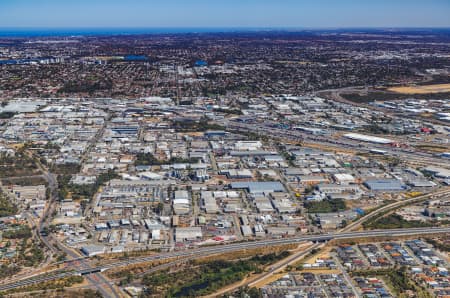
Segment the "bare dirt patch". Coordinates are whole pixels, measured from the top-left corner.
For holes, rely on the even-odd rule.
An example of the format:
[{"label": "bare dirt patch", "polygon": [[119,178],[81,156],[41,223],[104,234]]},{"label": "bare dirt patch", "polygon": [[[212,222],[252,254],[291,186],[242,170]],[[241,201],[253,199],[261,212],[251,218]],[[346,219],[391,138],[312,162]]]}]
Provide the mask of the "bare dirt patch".
[{"label": "bare dirt patch", "polygon": [[450,84],[433,84],[431,85],[424,85],[408,86],[404,86],[394,87],[388,88],[388,90],[393,92],[407,94],[420,94],[437,93],[450,92]]}]

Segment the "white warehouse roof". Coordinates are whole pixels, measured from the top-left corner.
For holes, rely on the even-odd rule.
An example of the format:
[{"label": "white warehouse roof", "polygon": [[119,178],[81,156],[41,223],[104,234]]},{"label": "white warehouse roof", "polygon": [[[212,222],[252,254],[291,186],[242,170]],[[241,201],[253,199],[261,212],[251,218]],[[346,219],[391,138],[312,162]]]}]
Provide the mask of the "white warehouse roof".
[{"label": "white warehouse roof", "polygon": [[393,140],[367,135],[360,134],[356,133],[348,133],[344,135],[344,137],[349,138],[355,140],[367,142],[377,143],[382,144],[388,144],[393,142]]},{"label": "white warehouse roof", "polygon": [[185,204],[189,205],[190,203],[189,199],[179,198],[181,199],[174,199],[173,202],[174,205],[181,204]]}]

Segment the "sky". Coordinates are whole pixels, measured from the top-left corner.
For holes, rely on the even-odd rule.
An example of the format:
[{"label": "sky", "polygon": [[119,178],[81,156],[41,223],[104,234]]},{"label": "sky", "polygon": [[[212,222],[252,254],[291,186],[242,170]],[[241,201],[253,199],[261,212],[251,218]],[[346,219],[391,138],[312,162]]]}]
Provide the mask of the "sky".
[{"label": "sky", "polygon": [[450,0],[288,0],[164,0],[158,1],[148,0],[0,0],[0,28],[7,28],[152,28],[156,27],[163,28],[205,28],[224,27],[237,28],[241,27],[258,28],[331,28],[358,27],[450,27]]}]

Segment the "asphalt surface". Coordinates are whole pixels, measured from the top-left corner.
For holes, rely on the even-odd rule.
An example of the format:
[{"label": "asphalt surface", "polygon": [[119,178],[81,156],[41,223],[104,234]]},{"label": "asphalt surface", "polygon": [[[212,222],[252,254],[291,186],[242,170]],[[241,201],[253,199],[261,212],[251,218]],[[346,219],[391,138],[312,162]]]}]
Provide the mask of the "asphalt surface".
[{"label": "asphalt surface", "polygon": [[[49,240],[55,240],[50,236],[41,234],[41,231],[49,226],[51,215],[53,212],[58,199],[57,194],[57,181],[55,176],[51,173],[37,160],[37,164],[43,174],[42,175],[48,183],[48,186],[50,190],[50,199],[46,209],[45,209],[37,228],[37,235],[44,245],[48,247],[52,254],[61,251],[65,252],[71,259],[78,259],[76,265],[72,265],[75,270],[83,270],[90,267],[87,259],[80,259],[80,255],[62,245],[58,245],[57,239],[56,241],[55,239],[56,245]],[[95,273],[86,277],[86,278],[91,285],[99,291],[105,297],[120,297],[113,285],[100,273]],[[48,281],[55,278],[48,279],[46,276],[43,280],[38,282]],[[37,282],[30,278],[33,282],[24,285],[28,285]],[[71,275],[64,275],[58,278],[70,276]]]},{"label": "asphalt surface", "polygon": [[[72,259],[77,259],[76,265],[71,265],[73,270],[65,272],[61,271],[55,271],[51,273],[38,275],[8,284],[0,285],[0,291],[6,290],[74,275],[85,275],[90,283],[98,288],[105,297],[119,297],[112,285],[100,272],[111,269],[150,261],[184,257],[193,258],[202,256],[274,245],[293,244],[305,241],[322,242],[334,239],[347,239],[383,236],[389,237],[407,235],[419,236],[425,234],[448,233],[450,228],[433,228],[399,229],[377,231],[349,232],[349,230],[359,225],[357,221],[349,227],[333,234],[308,235],[291,238],[275,239],[227,244],[182,251],[177,251],[115,262],[107,265],[96,267],[91,267],[88,258],[82,258],[74,252],[66,249],[62,246],[56,247],[49,241],[50,237],[38,235],[44,244],[54,253],[61,249],[67,253]],[[400,156],[406,160],[412,162],[442,165],[442,160],[430,154],[419,152],[406,148],[392,148],[386,145],[371,144],[369,149],[365,143],[362,147],[361,142],[347,139],[342,137],[333,139],[328,136],[313,135],[300,131],[276,127],[278,122],[268,121],[263,124],[259,123],[245,123],[227,120],[223,120],[217,123],[225,126],[229,129],[234,129],[240,131],[247,131],[279,138],[284,138],[294,141],[303,142],[311,142],[331,148],[346,148],[353,149],[363,152],[370,152],[370,149],[383,149],[387,154]],[[40,164],[44,176],[49,183],[49,187],[52,191],[51,202],[38,226],[39,230],[48,226],[48,220],[54,206],[55,194],[57,183],[55,177]],[[397,206],[389,205],[373,212],[370,216],[374,216]],[[426,198],[422,197],[403,201],[397,204],[402,204]],[[439,193],[434,193],[425,196],[449,194],[449,190]],[[105,285],[109,285],[109,289],[105,289]],[[364,217],[365,221],[370,217]]]},{"label": "asphalt surface", "polygon": [[[337,138],[333,138],[329,135],[316,135],[288,128],[280,128],[278,122],[268,120],[263,123],[247,123],[235,121],[227,119],[218,120],[217,123],[232,130],[241,131],[246,131],[268,136],[275,138],[281,138],[290,140],[294,142],[309,142],[317,145],[321,145],[330,149],[336,148],[336,150],[343,149],[349,149],[369,153],[372,149],[376,149],[386,151],[386,154],[402,157],[409,162],[414,162],[422,164],[442,166],[443,159],[437,158],[432,154],[416,151],[410,148],[395,148],[385,144],[367,143],[349,139],[344,137]],[[334,133],[330,131],[331,136]]]},{"label": "asphalt surface", "polygon": [[341,229],[340,232],[347,232],[359,227],[363,224],[362,223],[372,218],[374,218],[383,213],[393,210],[402,206],[410,204],[419,202],[427,199],[441,197],[450,195],[450,189],[448,188],[443,189],[443,190],[431,193],[426,194],[412,198],[399,201],[382,207],[372,212]]},{"label": "asphalt surface", "polygon": [[306,235],[292,238],[272,239],[258,241],[227,244],[181,251],[168,252],[145,257],[140,257],[124,261],[113,262],[107,265],[83,269],[77,269],[67,272],[56,272],[46,275],[45,274],[0,286],[0,291],[4,291],[28,285],[66,277],[76,275],[87,275],[121,267],[131,265],[158,260],[162,260],[183,257],[192,257],[196,256],[200,257],[217,254],[243,250],[277,245],[290,244],[295,244],[306,241],[319,242],[324,242],[335,239],[349,239],[362,238],[383,237],[420,236],[430,234],[450,233],[450,227],[443,228],[423,228],[401,229],[379,230],[356,232],[345,232],[328,234],[312,235]]}]

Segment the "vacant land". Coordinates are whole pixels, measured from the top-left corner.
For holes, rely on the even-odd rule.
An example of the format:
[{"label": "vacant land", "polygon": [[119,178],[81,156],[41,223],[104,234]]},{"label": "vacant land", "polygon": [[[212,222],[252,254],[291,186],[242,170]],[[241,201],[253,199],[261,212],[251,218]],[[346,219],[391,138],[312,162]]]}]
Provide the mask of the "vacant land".
[{"label": "vacant land", "polygon": [[[374,101],[397,100],[402,100],[406,99],[411,98],[411,93],[390,92],[382,91],[373,91],[366,93],[342,93],[341,96],[345,99],[357,103],[369,103]],[[414,93],[414,99],[447,99],[450,95],[450,90],[446,91],[442,91],[438,93],[425,92],[423,93]],[[445,85],[450,85],[449,83]]]},{"label": "vacant land", "polygon": [[289,256],[289,252],[285,251],[277,254],[258,255],[248,259],[233,261],[215,260],[204,263],[193,261],[185,267],[175,272],[170,272],[166,271],[155,274],[149,274],[144,276],[142,282],[147,288],[144,297],[196,297],[210,294],[225,286],[232,284],[244,278],[253,273],[261,273],[265,266],[278,261]]},{"label": "vacant land", "polygon": [[430,227],[437,226],[437,222],[425,222],[413,220],[414,221],[407,221],[401,216],[397,214],[390,214],[390,215],[376,219],[373,221],[368,221],[362,225],[367,229],[386,229],[407,228],[411,228]]},{"label": "vacant land", "polygon": [[4,153],[0,154],[0,178],[14,177],[33,176],[41,174],[34,159],[26,154],[23,150],[21,150],[16,152],[14,156],[5,154]]},{"label": "vacant land", "polygon": [[433,84],[431,85],[424,85],[408,86],[392,87],[388,89],[389,91],[406,94],[424,94],[435,93],[450,92],[450,84]]},{"label": "vacant land", "polygon": [[345,202],[341,199],[329,199],[331,200],[315,201],[309,201],[305,202],[304,206],[307,210],[308,213],[326,213],[343,211],[347,209],[346,206]]},{"label": "vacant land", "polygon": [[27,176],[23,177],[13,177],[2,179],[0,180],[3,185],[13,185],[28,186],[32,186],[43,185],[48,186],[48,182],[47,181],[44,177],[40,176]]},{"label": "vacant land", "polygon": [[9,216],[16,214],[18,210],[16,206],[10,201],[6,194],[4,194],[0,189],[0,217]]},{"label": "vacant land", "polygon": [[421,145],[417,145],[414,147],[424,150],[429,151],[435,153],[443,153],[448,151],[448,147],[446,146],[429,145],[425,144],[419,144]]}]

